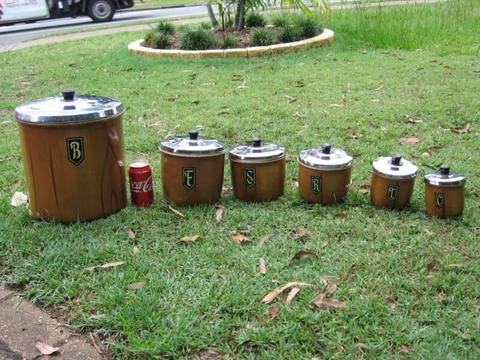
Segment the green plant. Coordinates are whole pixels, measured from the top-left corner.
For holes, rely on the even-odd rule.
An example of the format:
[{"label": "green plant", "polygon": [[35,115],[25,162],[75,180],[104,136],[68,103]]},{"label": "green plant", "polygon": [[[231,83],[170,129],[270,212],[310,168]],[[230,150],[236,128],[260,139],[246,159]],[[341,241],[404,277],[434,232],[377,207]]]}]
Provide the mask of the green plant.
[{"label": "green plant", "polygon": [[280,14],[282,15],[275,15],[272,19],[272,24],[276,27],[284,27],[288,25],[289,21],[289,20],[285,14]]},{"label": "green plant", "polygon": [[212,29],[212,25],[208,22],[202,22],[200,25],[200,27],[206,30],[210,30]]},{"label": "green plant", "polygon": [[280,32],[278,36],[279,41],[285,43],[297,41],[302,39],[303,37],[303,33],[302,28],[299,27],[294,25],[287,25],[287,26],[283,28]]},{"label": "green plant", "polygon": [[300,14],[294,17],[292,22],[294,26],[300,29],[301,29],[303,39],[304,38],[308,38],[313,37],[319,34],[321,28],[319,24],[313,17]]},{"label": "green plant", "polygon": [[171,37],[168,35],[160,32],[152,31],[148,33],[147,34],[145,38],[145,44],[149,47],[157,49],[164,49],[170,47],[171,43]]},{"label": "green plant", "polygon": [[258,29],[254,31],[253,31],[250,38],[252,45],[257,46],[267,46],[273,44],[273,36],[271,32],[266,29]]},{"label": "green plant", "polygon": [[221,47],[224,49],[229,48],[233,48],[237,46],[240,40],[238,37],[231,35],[226,35],[221,38]]},{"label": "green plant", "polygon": [[166,35],[172,35],[175,33],[175,29],[174,25],[168,22],[164,21],[160,21],[157,26],[157,32],[162,33]]},{"label": "green plant", "polygon": [[264,27],[266,24],[266,20],[264,16],[258,12],[250,11],[246,17],[246,26],[249,27]]},{"label": "green plant", "polygon": [[201,28],[194,29],[190,29],[185,32],[182,38],[181,44],[181,48],[187,50],[201,50],[210,49],[216,46],[217,44],[216,38],[212,32]]}]

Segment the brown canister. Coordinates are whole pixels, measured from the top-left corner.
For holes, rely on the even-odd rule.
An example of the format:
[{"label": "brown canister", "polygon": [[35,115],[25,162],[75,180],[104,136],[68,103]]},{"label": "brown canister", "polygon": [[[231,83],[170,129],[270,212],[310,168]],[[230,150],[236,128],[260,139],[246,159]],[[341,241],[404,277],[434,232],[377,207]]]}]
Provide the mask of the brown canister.
[{"label": "brown canister", "polygon": [[285,178],[285,149],[276,144],[264,143],[259,138],[248,144],[237,146],[229,152],[229,156],[231,164],[231,170],[233,190],[235,197],[241,200],[249,202],[262,202],[274,200],[283,195]]},{"label": "brown canister", "polygon": [[224,170],[224,147],[222,143],[214,139],[204,137],[200,137],[197,131],[191,131],[188,136],[178,136],[167,139],[161,143],[161,163],[163,190],[165,198],[179,205],[211,204],[219,200],[222,190]]},{"label": "brown canister", "polygon": [[372,204],[378,208],[396,209],[400,210],[406,207],[409,203],[413,191],[415,178],[419,168],[411,162],[403,158],[400,154],[387,157],[380,157],[372,163],[373,168],[370,193]]},{"label": "brown canister", "polygon": [[464,190],[465,178],[463,175],[456,173],[450,173],[450,167],[447,165],[442,165],[437,173],[429,174],[425,176],[425,182],[426,186],[425,191],[425,198],[426,212],[432,216],[436,216],[441,218],[456,217],[460,216],[463,212],[464,204]]},{"label": "brown canister", "polygon": [[74,91],[63,91],[61,97],[45,98],[27,103],[16,108],[15,115],[18,122],[26,177],[28,186],[30,209],[33,217],[69,223],[79,220],[90,220],[105,217],[120,210],[126,206],[126,194],[124,148],[122,117],[124,111],[121,102],[112,99],[90,95],[76,96]]},{"label": "brown canister", "polygon": [[353,159],[352,155],[341,149],[331,147],[331,144],[326,144],[319,148],[313,148],[304,150],[300,152],[298,160],[299,164],[299,188],[300,194],[307,202],[320,203],[325,205],[341,201],[346,196],[351,180],[351,170]]}]

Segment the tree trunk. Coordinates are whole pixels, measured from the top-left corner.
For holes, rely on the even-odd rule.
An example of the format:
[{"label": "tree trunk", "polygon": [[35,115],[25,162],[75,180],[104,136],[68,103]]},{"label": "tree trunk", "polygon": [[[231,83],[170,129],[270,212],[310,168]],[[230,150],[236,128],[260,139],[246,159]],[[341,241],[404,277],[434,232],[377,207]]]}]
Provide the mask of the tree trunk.
[{"label": "tree trunk", "polygon": [[237,0],[237,5],[235,17],[235,29],[238,31],[244,29],[245,25],[246,4],[246,0]]},{"label": "tree trunk", "polygon": [[207,4],[206,6],[207,6],[208,15],[209,15],[211,23],[213,27],[218,27],[219,24],[216,18],[211,4]]}]

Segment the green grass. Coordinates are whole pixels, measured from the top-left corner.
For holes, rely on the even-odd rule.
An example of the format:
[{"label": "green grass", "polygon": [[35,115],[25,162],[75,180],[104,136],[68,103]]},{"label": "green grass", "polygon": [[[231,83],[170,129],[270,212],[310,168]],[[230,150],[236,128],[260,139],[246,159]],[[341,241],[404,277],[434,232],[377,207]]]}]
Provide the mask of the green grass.
[{"label": "green grass", "polygon": [[[435,43],[420,42],[418,52],[379,43],[364,36],[358,42],[348,36],[346,21],[328,24],[338,32],[334,46],[273,58],[190,61],[145,59],[128,55],[126,45],[145,32],[119,34],[1,54],[0,142],[0,271],[2,280],[19,287],[28,298],[44,306],[53,306],[56,312],[67,311],[71,328],[100,333],[115,358],[189,358],[208,348],[226,356],[245,359],[308,359],[315,355],[324,358],[400,358],[402,346],[409,351],[406,358],[445,359],[477,359],[480,355],[478,300],[480,296],[478,241],[480,234],[479,201],[480,66],[474,40],[467,32],[459,32],[460,45],[444,35]],[[67,226],[32,220],[25,210],[8,205],[14,191],[26,191],[16,124],[11,112],[25,100],[54,95],[63,88],[119,98],[127,106],[124,118],[127,162],[145,154],[152,162],[157,200],[152,208],[142,211],[131,206],[107,219]],[[180,218],[169,211],[161,193],[158,144],[168,132],[183,133],[195,126],[204,126],[203,134],[224,140],[228,148],[259,135],[288,148],[286,195],[269,204],[243,204],[229,195],[221,199],[227,210],[221,223],[215,222],[213,205],[181,209],[186,218]],[[300,200],[293,182],[297,175],[296,154],[302,149],[328,141],[354,153],[353,185],[344,204],[327,207],[307,205]],[[372,159],[395,151],[418,163],[420,170],[410,208],[402,212],[375,210],[361,189],[369,184]],[[446,161],[467,176],[465,214],[458,220],[429,219],[424,213],[422,176]],[[314,285],[301,291],[291,306],[277,299],[282,311],[275,321],[265,315],[271,306],[261,305],[261,298],[275,287],[292,280],[305,281]],[[332,297],[347,302],[347,309],[335,311],[314,311],[309,301],[323,289],[320,276],[333,275],[340,285]],[[238,247],[230,237],[229,231],[250,229],[251,243]],[[90,272],[85,268],[113,261],[126,261],[121,267]],[[316,251],[320,258],[290,261],[301,248]],[[305,227],[311,237],[303,243],[291,234],[297,226]],[[177,242],[181,236],[200,234],[203,239],[187,246]],[[399,138],[406,135],[420,138],[418,145],[400,145]],[[268,273],[262,276],[256,271],[259,257],[266,259]],[[127,289],[128,284],[144,280],[146,287],[136,292]],[[471,132],[460,135],[449,130],[471,124]],[[268,232],[274,236],[262,246],[258,240]],[[130,228],[138,232],[133,240],[126,235]],[[409,117],[423,120],[416,124],[405,123]],[[353,140],[348,128],[352,127],[359,137]],[[226,162],[226,185],[231,183]],[[139,256],[133,256],[134,245],[140,249]],[[284,94],[299,98],[292,103]]]},{"label": "green grass", "polygon": [[171,6],[183,5],[187,6],[192,5],[203,5],[207,3],[207,1],[205,0],[144,0],[144,2],[136,1],[135,0],[135,4],[134,9],[141,8],[153,8]]}]

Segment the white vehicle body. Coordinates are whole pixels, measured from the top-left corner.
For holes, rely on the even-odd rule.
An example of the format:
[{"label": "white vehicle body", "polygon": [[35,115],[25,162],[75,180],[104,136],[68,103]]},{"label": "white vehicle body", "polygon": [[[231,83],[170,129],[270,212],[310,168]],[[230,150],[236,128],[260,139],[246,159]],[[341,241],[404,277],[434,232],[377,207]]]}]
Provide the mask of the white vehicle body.
[{"label": "white vehicle body", "polygon": [[0,0],[0,24],[6,23],[22,21],[34,20],[39,19],[45,19],[50,17],[49,9],[45,0]]}]

